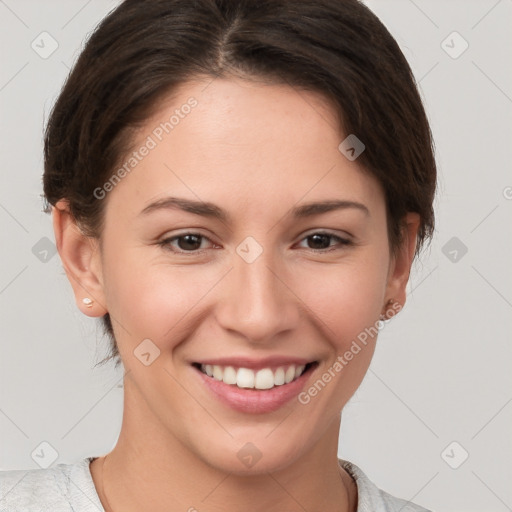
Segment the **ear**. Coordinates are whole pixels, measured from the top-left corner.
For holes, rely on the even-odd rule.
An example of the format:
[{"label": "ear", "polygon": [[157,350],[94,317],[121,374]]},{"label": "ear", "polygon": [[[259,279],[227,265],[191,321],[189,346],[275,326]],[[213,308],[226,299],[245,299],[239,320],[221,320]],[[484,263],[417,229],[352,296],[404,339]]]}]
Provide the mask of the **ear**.
[{"label": "ear", "polygon": [[420,217],[418,213],[411,213],[406,214],[402,222],[402,239],[400,245],[391,259],[388,275],[388,280],[386,290],[386,300],[392,300],[395,304],[399,304],[401,309],[404,305],[406,301],[406,288],[416,248],[417,235],[420,223]]},{"label": "ear", "polygon": [[73,289],[77,306],[86,315],[92,317],[100,317],[107,313],[101,269],[101,261],[98,241],[84,234],[71,214],[69,208],[68,200],[60,200],[52,209],[53,225],[57,248],[67,276]]}]

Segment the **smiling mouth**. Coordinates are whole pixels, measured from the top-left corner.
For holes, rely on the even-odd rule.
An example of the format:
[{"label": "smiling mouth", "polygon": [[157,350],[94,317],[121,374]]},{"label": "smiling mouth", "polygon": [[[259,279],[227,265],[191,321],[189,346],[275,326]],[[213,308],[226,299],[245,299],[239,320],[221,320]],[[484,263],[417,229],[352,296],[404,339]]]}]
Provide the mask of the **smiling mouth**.
[{"label": "smiling mouth", "polygon": [[282,386],[290,383],[296,380],[318,365],[317,360],[303,365],[298,365],[294,364],[282,365],[276,368],[263,368],[256,371],[248,368],[241,367],[227,366],[193,363],[193,366],[209,377],[218,381],[222,381],[226,384],[243,389],[268,390],[278,386]]}]

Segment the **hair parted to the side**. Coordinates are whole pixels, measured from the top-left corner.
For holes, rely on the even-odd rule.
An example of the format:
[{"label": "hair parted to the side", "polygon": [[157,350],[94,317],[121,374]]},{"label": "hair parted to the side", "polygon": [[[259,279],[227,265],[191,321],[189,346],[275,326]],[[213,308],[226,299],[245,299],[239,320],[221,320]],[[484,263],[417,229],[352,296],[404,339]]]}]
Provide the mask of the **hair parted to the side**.
[{"label": "hair parted to the side", "polygon": [[[381,183],[386,199],[390,248],[396,250],[400,241],[402,219],[407,212],[418,212],[421,220],[418,236],[417,254],[434,229],[433,201],[436,187],[436,166],[432,136],[426,114],[411,70],[397,43],[377,17],[359,0],[125,0],[103,20],[89,38],[66,82],[48,120],[45,136],[44,161],[44,193],[48,204],[55,205],[61,198],[68,200],[71,213],[88,236],[101,237],[104,202],[95,197],[94,190],[108,180],[133,144],[131,132],[153,114],[160,100],[171,96],[178,86],[198,77],[238,77],[265,81],[318,92],[331,101],[340,123],[340,139],[354,133],[365,145],[365,150],[358,158],[358,163]],[[120,360],[109,314],[103,317],[104,328],[111,341],[110,355],[100,363],[116,358],[116,368]]]}]

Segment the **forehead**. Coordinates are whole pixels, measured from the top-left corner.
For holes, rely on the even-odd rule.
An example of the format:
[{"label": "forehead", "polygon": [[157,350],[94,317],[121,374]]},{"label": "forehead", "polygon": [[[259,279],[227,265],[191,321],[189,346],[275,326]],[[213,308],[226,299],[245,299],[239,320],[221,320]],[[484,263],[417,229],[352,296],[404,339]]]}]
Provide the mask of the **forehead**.
[{"label": "forehead", "polygon": [[153,114],[137,132],[133,146],[136,151],[148,147],[127,175],[116,188],[113,195],[122,196],[131,203],[151,200],[167,194],[226,203],[239,203],[248,208],[253,205],[255,211],[272,203],[295,203],[303,196],[312,201],[327,194],[333,199],[338,195],[347,200],[357,200],[377,194],[378,184],[366,172],[362,172],[356,161],[348,161],[337,148],[344,138],[334,107],[321,94],[284,85],[268,84],[237,79],[210,79],[185,82],[169,97],[160,102]]},{"label": "forehead", "polygon": [[[171,120],[173,112],[177,114],[171,122],[172,132],[162,134],[169,144],[185,142],[184,138],[200,147],[202,143],[221,147],[224,156],[235,153],[238,147],[243,150],[263,148],[279,153],[294,147],[298,152],[302,148],[306,151],[310,146],[337,147],[342,138],[342,131],[336,116],[335,106],[319,93],[300,89],[282,84],[271,84],[234,78],[213,79],[212,78],[183,83],[168,99],[162,101],[156,113],[146,124],[141,134],[143,136],[153,127],[158,130],[159,124]],[[189,108],[190,102],[195,105]]]}]

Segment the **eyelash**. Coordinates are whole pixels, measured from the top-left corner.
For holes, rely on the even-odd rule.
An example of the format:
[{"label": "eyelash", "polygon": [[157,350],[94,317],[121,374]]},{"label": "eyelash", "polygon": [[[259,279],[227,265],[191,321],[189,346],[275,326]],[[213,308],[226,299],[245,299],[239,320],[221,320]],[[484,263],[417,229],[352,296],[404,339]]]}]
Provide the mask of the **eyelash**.
[{"label": "eyelash", "polygon": [[[199,233],[188,232],[169,238],[162,240],[157,244],[165,249],[180,255],[183,254],[192,256],[195,255],[199,255],[204,253],[206,249],[189,251],[177,250],[171,248],[171,242],[178,240],[187,236],[192,235],[210,242],[213,243],[209,238]],[[349,246],[354,245],[352,241],[331,233],[322,231],[318,231],[309,234],[301,240],[301,242],[315,235],[325,235],[338,242],[341,247],[331,247],[324,249],[306,249],[315,253],[326,253],[341,249],[344,246]]]}]

